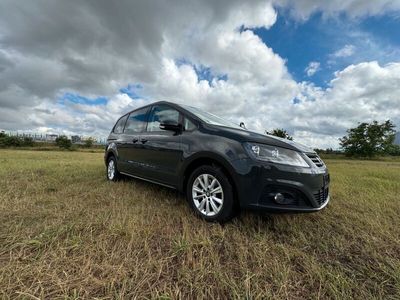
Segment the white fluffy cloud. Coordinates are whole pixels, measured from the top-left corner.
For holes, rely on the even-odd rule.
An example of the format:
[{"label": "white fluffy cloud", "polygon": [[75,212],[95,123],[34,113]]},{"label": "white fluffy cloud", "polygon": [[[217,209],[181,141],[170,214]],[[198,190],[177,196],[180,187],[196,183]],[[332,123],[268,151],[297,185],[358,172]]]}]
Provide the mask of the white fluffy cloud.
[{"label": "white fluffy cloud", "polygon": [[305,73],[306,71],[307,76],[311,77],[312,76],[318,71],[320,70],[320,63],[318,62],[313,62],[315,61],[311,62],[310,62],[308,66],[305,69]]},{"label": "white fluffy cloud", "polygon": [[295,106],[293,114],[295,118],[291,124],[303,139],[313,145],[323,147],[327,145],[336,146],[338,137],[344,134],[346,129],[355,125],[360,121],[385,120],[390,119],[400,125],[400,100],[399,96],[400,86],[400,63],[391,63],[381,67],[377,62],[373,61],[349,66],[343,70],[335,73],[335,77],[330,83],[330,87],[325,90],[303,83],[299,98],[303,100]]},{"label": "white fluffy cloud", "polygon": [[[283,127],[293,134],[296,140],[320,147],[337,147],[337,138],[358,121],[391,118],[400,124],[399,115],[400,66],[396,63],[381,66],[374,62],[361,63],[337,72],[326,90],[306,82],[297,83],[288,72],[285,61],[252,32],[251,28],[274,26],[277,16],[272,3],[264,1],[255,1],[245,4],[241,1],[178,1],[165,3],[151,0],[140,3],[121,1],[117,4],[109,1],[81,2],[70,1],[60,2],[41,0],[36,3],[19,6],[4,0],[0,5],[0,128],[59,132],[106,136],[116,119],[123,113],[155,100],[166,100],[195,105],[238,122],[243,120],[249,128],[261,130]],[[313,11],[320,10],[330,14],[344,11],[352,16],[381,13],[385,10],[399,9],[395,2],[377,1],[373,4],[359,1],[335,1],[331,3],[302,0],[303,5],[290,1],[279,1],[279,5],[286,5],[304,19]],[[89,97],[108,96],[108,103],[94,105],[59,100],[66,91]],[[141,84],[139,99],[133,99],[118,90],[127,84]],[[318,62],[312,62],[306,72],[311,77],[320,67]],[[208,73],[207,79],[198,75],[203,71]]]},{"label": "white fluffy cloud", "polygon": [[345,45],[344,47],[340,49],[333,53],[332,57],[348,57],[353,55],[355,51],[355,46],[353,45]]}]

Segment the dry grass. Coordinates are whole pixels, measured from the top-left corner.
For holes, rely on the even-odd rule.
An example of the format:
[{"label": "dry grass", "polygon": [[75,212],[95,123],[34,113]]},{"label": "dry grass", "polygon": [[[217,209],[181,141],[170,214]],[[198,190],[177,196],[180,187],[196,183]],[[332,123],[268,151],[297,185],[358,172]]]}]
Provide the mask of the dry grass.
[{"label": "dry grass", "polygon": [[315,214],[280,215],[260,215],[244,213],[232,222],[223,226],[205,223],[193,216],[183,198],[175,192],[135,180],[112,183],[105,181],[103,160],[101,153],[20,151],[2,150],[0,154],[0,298],[32,299],[36,298],[63,299],[92,298],[106,299],[125,298],[263,298],[286,299],[317,298],[400,299],[400,162],[331,160],[327,162],[332,174],[332,201],[326,210]]}]

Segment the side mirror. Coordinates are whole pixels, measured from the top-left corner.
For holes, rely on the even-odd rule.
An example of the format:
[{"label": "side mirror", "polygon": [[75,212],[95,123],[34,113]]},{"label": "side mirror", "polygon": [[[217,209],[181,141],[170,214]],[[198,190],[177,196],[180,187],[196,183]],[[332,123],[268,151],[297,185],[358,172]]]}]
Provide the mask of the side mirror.
[{"label": "side mirror", "polygon": [[176,122],[177,121],[169,120],[165,120],[160,123],[159,128],[163,130],[167,130],[176,132],[180,132],[182,129],[182,125]]}]

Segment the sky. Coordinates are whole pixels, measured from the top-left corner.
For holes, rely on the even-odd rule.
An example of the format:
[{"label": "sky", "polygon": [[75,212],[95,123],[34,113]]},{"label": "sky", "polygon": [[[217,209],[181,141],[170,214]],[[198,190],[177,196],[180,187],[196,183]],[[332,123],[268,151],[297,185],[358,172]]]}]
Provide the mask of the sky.
[{"label": "sky", "polygon": [[0,130],[43,133],[76,134],[105,138],[120,115],[154,101],[163,100],[195,106],[238,123],[243,121],[249,129],[261,132],[275,128],[284,128],[299,142],[315,148],[339,148],[338,138],[346,134],[346,130],[360,122],[391,120],[400,128],[400,16],[400,0],[333,0],[329,1],[297,0],[244,1],[230,0],[112,1],[103,0],[69,1],[40,0],[34,1],[0,0]]}]

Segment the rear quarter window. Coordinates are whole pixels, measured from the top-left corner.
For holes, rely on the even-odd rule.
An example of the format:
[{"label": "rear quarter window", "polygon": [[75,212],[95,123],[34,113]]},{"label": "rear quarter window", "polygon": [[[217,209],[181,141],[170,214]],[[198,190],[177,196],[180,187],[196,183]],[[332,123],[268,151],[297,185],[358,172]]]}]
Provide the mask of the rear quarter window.
[{"label": "rear quarter window", "polygon": [[140,109],[129,114],[129,118],[128,119],[125,126],[124,133],[129,134],[133,134],[141,132],[145,128],[147,121],[147,114],[148,108],[146,107],[147,108]]},{"label": "rear quarter window", "polygon": [[123,132],[126,121],[128,116],[126,116],[128,115],[124,116],[118,120],[113,129],[113,133],[119,134]]}]

